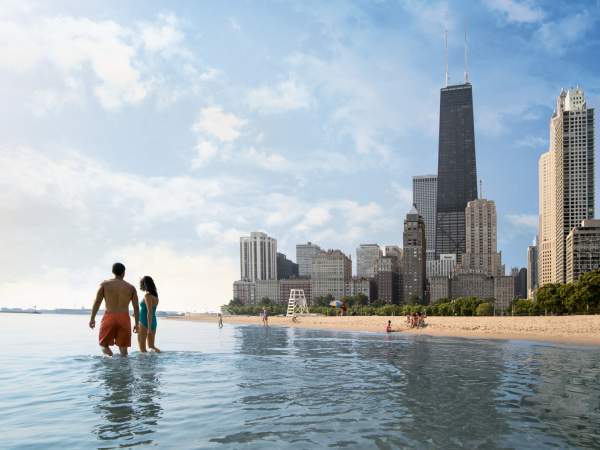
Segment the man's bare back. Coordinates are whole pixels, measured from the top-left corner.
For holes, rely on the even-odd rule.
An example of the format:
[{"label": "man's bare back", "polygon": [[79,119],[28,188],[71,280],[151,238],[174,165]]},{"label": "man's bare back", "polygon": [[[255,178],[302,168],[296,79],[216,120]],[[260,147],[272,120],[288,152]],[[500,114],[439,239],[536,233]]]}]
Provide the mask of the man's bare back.
[{"label": "man's bare back", "polygon": [[121,263],[114,263],[113,270],[115,278],[102,282],[98,290],[93,306],[89,325],[91,329],[95,329],[95,317],[104,299],[106,306],[99,335],[100,345],[104,354],[112,356],[111,345],[117,345],[122,356],[127,356],[127,349],[131,344],[131,328],[129,314],[129,303],[133,306],[135,322],[133,333],[137,332],[139,321],[139,307],[137,293],[135,287],[123,280],[125,268]]},{"label": "man's bare back", "polygon": [[105,308],[107,312],[129,312],[129,305],[133,300],[138,301],[136,290],[133,285],[120,278],[113,278],[102,282],[97,293],[97,298],[104,298],[105,302]]}]

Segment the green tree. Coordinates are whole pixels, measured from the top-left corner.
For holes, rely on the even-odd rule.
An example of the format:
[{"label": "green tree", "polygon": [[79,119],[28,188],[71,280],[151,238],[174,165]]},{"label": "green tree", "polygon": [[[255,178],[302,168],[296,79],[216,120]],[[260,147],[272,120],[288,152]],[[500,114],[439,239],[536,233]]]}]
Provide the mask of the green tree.
[{"label": "green tree", "polygon": [[489,316],[493,315],[494,311],[493,304],[489,302],[482,302],[484,303],[480,303],[476,308],[476,312],[475,310],[477,316]]},{"label": "green tree", "polygon": [[259,305],[262,306],[268,306],[272,304],[271,300],[267,297],[264,297],[260,300]]},{"label": "green tree", "polygon": [[369,303],[369,299],[365,294],[361,293],[360,293],[356,295],[356,304],[362,306],[367,306]]},{"label": "green tree", "polygon": [[229,306],[243,306],[243,305],[242,301],[238,298],[235,298],[231,300],[230,301],[228,305]]},{"label": "green tree", "polygon": [[537,292],[537,302],[541,310],[548,313],[561,314],[564,312],[563,300],[561,296],[561,283],[550,283],[539,288]]},{"label": "green tree", "polygon": [[596,312],[600,307],[600,269],[595,270],[584,274],[580,276],[575,285],[575,295],[577,298],[581,308],[581,312]]}]

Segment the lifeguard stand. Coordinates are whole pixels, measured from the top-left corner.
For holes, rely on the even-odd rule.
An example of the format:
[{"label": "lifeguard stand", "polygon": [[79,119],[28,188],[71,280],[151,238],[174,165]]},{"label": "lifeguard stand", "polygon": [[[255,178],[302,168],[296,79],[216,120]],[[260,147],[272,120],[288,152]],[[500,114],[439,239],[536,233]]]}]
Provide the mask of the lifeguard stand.
[{"label": "lifeguard stand", "polygon": [[305,295],[303,289],[291,289],[288,303],[288,307],[286,317],[293,317],[296,313],[301,314],[308,314],[309,312],[307,303]]}]

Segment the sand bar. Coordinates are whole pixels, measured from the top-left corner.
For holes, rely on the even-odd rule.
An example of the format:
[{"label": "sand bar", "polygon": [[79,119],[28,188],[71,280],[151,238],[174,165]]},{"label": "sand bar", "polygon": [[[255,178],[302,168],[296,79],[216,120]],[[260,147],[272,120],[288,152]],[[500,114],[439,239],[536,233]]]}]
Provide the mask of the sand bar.
[{"label": "sand bar", "polygon": [[[433,316],[427,318],[427,326],[422,329],[412,329],[407,325],[404,317],[380,316],[348,316],[344,317],[310,316],[299,317],[297,323],[286,317],[271,316],[268,323],[272,326],[280,326],[366,332],[383,332],[388,320],[392,321],[393,331],[401,333],[420,335],[472,338],[544,341],[557,343],[600,346],[600,315],[572,315],[574,316],[478,317],[447,317]],[[224,316],[224,323],[237,324],[262,324],[259,316]],[[213,314],[196,314],[192,313],[176,320],[183,320],[217,322],[217,316]]]}]

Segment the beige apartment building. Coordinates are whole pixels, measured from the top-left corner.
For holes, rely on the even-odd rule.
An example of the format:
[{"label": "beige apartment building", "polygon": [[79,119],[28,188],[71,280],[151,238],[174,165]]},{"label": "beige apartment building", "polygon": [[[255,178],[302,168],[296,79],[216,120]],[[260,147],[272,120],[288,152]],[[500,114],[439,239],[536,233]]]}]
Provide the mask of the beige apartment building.
[{"label": "beige apartment building", "polygon": [[592,219],[594,215],[594,110],[587,107],[583,90],[579,87],[561,91],[557,101],[557,106],[550,122],[550,149],[540,157],[539,166],[540,224],[539,234],[538,265],[539,286],[549,283],[557,282],[564,283],[567,279],[566,266],[567,262],[566,251],[566,239],[572,229],[586,219]]}]

